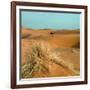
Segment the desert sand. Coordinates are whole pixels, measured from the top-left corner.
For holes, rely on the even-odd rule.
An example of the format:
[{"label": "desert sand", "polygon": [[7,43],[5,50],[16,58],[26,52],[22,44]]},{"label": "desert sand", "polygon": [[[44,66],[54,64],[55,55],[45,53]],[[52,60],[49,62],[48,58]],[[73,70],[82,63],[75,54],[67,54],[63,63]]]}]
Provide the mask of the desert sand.
[{"label": "desert sand", "polygon": [[49,77],[55,77],[72,76],[76,76],[80,75],[80,31],[78,30],[61,30],[43,29],[37,30],[22,28],[21,31],[21,66],[21,78],[32,78]]}]

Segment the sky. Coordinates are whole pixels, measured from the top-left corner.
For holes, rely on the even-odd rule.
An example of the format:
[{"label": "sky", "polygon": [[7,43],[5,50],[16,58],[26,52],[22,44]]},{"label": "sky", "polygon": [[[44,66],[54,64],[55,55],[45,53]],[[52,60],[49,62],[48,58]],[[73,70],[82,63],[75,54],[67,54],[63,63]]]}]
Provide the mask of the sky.
[{"label": "sky", "polygon": [[44,12],[30,11],[21,11],[21,26],[25,28],[40,29],[57,29],[55,30],[62,29],[80,29],[80,14],[78,13],[66,13],[58,12],[60,13],[54,12]]}]

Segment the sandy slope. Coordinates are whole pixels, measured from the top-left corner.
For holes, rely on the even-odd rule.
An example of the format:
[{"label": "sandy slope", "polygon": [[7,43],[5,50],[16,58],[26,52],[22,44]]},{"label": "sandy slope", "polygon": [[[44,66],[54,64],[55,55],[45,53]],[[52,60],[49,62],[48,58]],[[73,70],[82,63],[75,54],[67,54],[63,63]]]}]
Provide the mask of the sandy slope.
[{"label": "sandy slope", "polygon": [[[31,40],[37,40],[37,42],[41,41],[45,41],[46,43],[50,43],[49,44],[52,48],[53,49],[52,52],[56,52],[60,54],[60,59],[61,57],[64,61],[69,62],[73,65],[76,71],[79,72],[80,68],[80,52],[79,48],[80,38],[80,34],[78,30],[72,31],[64,31],[66,30],[59,32],[61,31],[45,30],[34,30],[22,29],[21,36],[22,40],[21,38],[21,47],[22,45],[21,49],[22,51],[21,55],[22,59],[22,64],[25,64],[26,63],[26,59],[27,51],[29,51],[32,44],[31,45]],[[63,67],[63,66],[51,61],[47,61],[47,59],[45,63],[44,61],[44,67],[45,65],[48,66],[49,70],[49,72],[46,71],[42,72],[34,72],[34,77],[48,77],[46,76],[50,77],[53,76],[51,77],[58,76],[64,76],[77,75],[71,71],[71,70],[66,67]]]}]

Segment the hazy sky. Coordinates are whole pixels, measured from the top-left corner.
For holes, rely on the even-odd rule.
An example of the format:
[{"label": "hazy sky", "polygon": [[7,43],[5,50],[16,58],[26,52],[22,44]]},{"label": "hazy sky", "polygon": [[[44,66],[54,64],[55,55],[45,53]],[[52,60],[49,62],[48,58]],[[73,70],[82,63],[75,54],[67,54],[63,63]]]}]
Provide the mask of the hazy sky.
[{"label": "hazy sky", "polygon": [[21,11],[21,26],[25,28],[40,29],[79,29],[80,27],[80,14],[72,13],[65,13],[59,12],[61,13],[51,12],[43,12],[29,11]]}]

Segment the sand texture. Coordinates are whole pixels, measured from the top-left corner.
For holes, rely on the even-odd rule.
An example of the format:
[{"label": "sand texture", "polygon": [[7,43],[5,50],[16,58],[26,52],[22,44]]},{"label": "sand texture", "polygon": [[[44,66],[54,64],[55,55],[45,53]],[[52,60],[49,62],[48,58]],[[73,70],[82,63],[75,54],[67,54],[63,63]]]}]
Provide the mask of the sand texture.
[{"label": "sand texture", "polygon": [[80,31],[78,30],[54,30],[48,29],[38,30],[28,29],[22,28],[21,31],[21,64],[21,78],[32,78],[49,77],[55,77],[72,76],[76,76],[80,75]]}]

